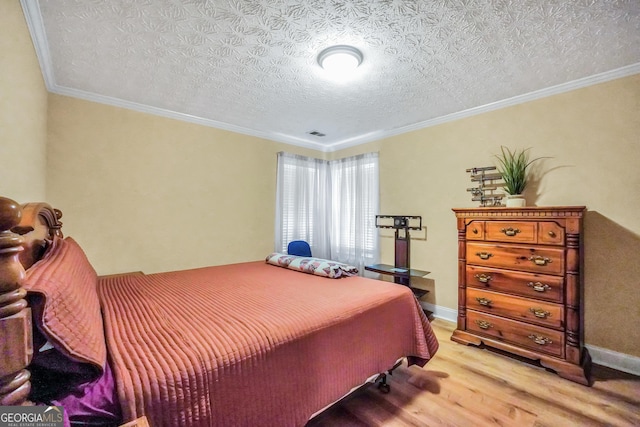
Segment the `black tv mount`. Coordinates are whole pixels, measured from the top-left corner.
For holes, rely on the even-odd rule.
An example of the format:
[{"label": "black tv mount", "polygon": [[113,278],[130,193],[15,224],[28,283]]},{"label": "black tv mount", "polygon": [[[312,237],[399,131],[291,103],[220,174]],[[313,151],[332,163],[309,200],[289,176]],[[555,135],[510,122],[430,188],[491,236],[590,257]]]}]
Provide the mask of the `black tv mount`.
[{"label": "black tv mount", "polygon": [[[421,216],[391,215],[376,215],[376,227],[380,228],[395,229],[395,258],[393,267],[410,270],[410,235],[409,230],[422,230],[422,220]],[[408,284],[408,277],[407,280],[402,280],[402,284]]]},{"label": "black tv mount", "polygon": [[376,215],[375,220],[375,226],[378,228],[395,229],[395,257],[393,266],[385,264],[377,264],[369,266],[365,266],[365,269],[371,271],[381,274],[392,275],[394,282],[410,287],[415,295],[419,298],[429,291],[411,286],[411,277],[422,277],[430,273],[429,272],[410,268],[410,230],[422,230],[422,216],[393,215]]},{"label": "black tv mount", "polygon": [[422,221],[421,216],[392,215],[391,215],[376,215],[375,220],[375,227],[380,228],[394,229],[398,230],[400,229],[411,230],[418,230],[422,229]]}]

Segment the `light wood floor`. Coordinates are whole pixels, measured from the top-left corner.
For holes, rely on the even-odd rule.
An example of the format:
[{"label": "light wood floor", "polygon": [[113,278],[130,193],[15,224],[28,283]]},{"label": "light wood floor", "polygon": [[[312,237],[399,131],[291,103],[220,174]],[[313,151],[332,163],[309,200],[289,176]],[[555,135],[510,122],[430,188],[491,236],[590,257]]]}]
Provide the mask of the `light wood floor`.
[{"label": "light wood floor", "polygon": [[333,426],[512,426],[640,426],[640,377],[627,374],[595,365],[592,370],[593,387],[587,387],[565,380],[541,367],[489,350],[455,343],[449,339],[456,325],[436,318],[432,324],[440,343],[440,350],[424,368],[401,366],[390,376],[391,393],[383,394],[373,384],[362,388],[310,421],[306,427]]}]

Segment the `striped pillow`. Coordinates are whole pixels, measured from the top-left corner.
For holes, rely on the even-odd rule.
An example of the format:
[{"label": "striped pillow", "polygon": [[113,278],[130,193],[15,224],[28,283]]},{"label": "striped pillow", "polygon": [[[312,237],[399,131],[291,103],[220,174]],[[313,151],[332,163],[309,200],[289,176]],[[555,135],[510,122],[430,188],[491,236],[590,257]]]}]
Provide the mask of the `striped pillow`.
[{"label": "striped pillow", "polygon": [[358,270],[356,267],[342,263],[318,258],[287,255],[279,253],[273,253],[266,257],[266,263],[287,268],[292,270],[334,279],[346,276],[358,275]]}]

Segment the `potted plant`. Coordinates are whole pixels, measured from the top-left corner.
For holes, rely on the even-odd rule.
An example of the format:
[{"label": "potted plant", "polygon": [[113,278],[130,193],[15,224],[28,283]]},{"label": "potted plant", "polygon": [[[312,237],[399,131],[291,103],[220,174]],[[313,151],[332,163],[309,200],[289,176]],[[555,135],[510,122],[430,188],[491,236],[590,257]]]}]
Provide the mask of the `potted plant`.
[{"label": "potted plant", "polygon": [[504,181],[503,187],[507,195],[506,207],[518,207],[525,206],[525,201],[523,193],[527,185],[527,168],[534,162],[543,158],[541,157],[529,161],[529,148],[520,150],[511,151],[508,147],[501,146],[501,153],[495,156],[499,161],[498,170]]}]

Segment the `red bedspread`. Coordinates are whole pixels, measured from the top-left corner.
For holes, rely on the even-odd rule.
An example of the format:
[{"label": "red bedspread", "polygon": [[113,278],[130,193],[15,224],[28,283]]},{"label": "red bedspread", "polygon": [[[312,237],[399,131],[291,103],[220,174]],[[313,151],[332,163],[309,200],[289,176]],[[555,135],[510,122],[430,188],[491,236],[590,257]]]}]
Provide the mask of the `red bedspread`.
[{"label": "red bedspread", "polygon": [[399,357],[412,356],[409,361],[424,364],[438,349],[437,340],[411,291],[405,287],[359,277],[332,280],[268,265],[262,261],[150,275],[132,275],[100,279],[99,292],[104,312],[107,341],[125,421],[146,414],[152,426],[287,426],[304,425],[311,415],[336,400],[371,376],[389,369]]}]

